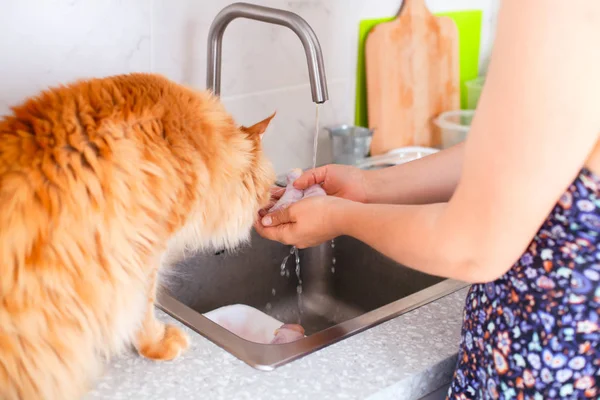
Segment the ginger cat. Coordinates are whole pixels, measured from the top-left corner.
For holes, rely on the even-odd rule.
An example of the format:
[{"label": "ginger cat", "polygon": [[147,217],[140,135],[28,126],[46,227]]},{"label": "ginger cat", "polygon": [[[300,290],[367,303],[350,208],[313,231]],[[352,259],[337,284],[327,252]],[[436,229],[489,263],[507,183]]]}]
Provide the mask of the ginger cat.
[{"label": "ginger cat", "polygon": [[267,205],[275,174],[261,151],[261,137],[273,116],[249,128],[237,126],[219,101],[207,93],[194,91],[152,74],[132,74],[84,81],[48,90],[16,107],[12,114],[0,120],[0,398],[4,400],[23,399],[76,399],[84,395],[109,357],[132,343],[141,355],[155,360],[169,360],[178,356],[189,344],[185,334],[174,326],[165,326],[153,317],[158,267],[178,259],[186,248],[233,248],[248,238],[258,210]]}]

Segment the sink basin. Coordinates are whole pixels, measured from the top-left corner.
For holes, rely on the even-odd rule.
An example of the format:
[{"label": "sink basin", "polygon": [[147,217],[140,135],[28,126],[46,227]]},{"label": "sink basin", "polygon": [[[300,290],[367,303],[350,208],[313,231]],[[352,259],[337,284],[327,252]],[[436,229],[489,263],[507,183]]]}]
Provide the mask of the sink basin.
[{"label": "sink basin", "polygon": [[[280,269],[283,259],[290,254],[291,247],[266,240],[253,233],[251,245],[240,249],[233,254],[197,254],[189,256],[176,267],[174,273],[167,276],[158,292],[157,307],[256,369],[270,370],[444,296],[466,287],[466,283],[428,275],[400,265],[363,243],[349,237],[341,237],[317,247],[299,251],[301,287],[300,293],[294,254],[289,258],[284,270]],[[307,337],[292,343],[280,344],[261,344],[248,341],[237,336],[201,315],[224,305],[245,304],[256,308],[285,323],[300,323],[305,329]]]}]

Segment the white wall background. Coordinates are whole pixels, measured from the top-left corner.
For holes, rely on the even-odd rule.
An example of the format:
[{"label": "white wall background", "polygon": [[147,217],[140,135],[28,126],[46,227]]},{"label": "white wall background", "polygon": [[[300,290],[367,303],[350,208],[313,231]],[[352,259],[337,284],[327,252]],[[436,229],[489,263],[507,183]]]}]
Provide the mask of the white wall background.
[{"label": "white wall background", "polygon": [[[232,1],[220,0],[0,0],[0,116],[10,111],[9,107],[47,87],[80,78],[95,77],[138,71],[158,72],[176,81],[200,88],[205,88],[206,66],[206,41],[210,24],[217,13]],[[311,99],[305,56],[300,41],[286,28],[245,20],[236,20],[228,27],[223,42],[222,99],[241,125],[254,123],[277,111],[278,115],[264,139],[266,151],[279,173],[294,167],[305,167],[311,164],[315,116],[315,106]],[[299,14],[311,25],[319,38],[324,55],[330,98],[321,108],[321,125],[353,122],[354,102],[354,86],[359,20],[394,15],[400,6],[401,0],[247,0],[254,3],[289,10]],[[499,0],[426,0],[429,7],[433,12],[467,9],[483,9],[481,64],[485,67],[490,52]],[[321,131],[319,154],[319,162],[328,162],[330,155],[326,135]]]}]

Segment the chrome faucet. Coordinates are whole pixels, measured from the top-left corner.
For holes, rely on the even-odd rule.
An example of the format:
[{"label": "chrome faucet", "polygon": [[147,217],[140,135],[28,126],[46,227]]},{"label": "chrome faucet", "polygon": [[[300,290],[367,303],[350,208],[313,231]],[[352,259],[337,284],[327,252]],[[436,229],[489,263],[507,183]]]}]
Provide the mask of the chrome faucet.
[{"label": "chrome faucet", "polygon": [[313,102],[318,103],[323,103],[329,99],[321,48],[315,33],[306,21],[296,14],[288,11],[240,2],[229,5],[219,12],[211,25],[208,38],[207,77],[207,89],[211,90],[215,95],[220,96],[221,72],[221,59],[222,39],[226,28],[231,21],[237,18],[245,18],[288,27],[298,36],[303,45],[307,59]]}]

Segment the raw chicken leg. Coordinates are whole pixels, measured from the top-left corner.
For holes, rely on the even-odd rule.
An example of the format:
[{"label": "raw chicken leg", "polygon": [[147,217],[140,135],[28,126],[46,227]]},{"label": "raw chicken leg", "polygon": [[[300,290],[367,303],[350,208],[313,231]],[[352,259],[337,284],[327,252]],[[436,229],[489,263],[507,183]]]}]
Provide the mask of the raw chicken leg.
[{"label": "raw chicken leg", "polygon": [[303,198],[313,197],[314,196],[324,196],[327,194],[324,190],[319,184],[315,184],[304,190],[304,194]]},{"label": "raw chicken leg", "polygon": [[283,195],[269,211],[270,213],[289,206],[293,203],[305,198],[316,196],[327,195],[320,185],[316,184],[304,190],[298,190],[293,185],[294,181],[302,175],[302,169],[294,169],[287,173],[287,185]]},{"label": "raw chicken leg", "polygon": [[305,331],[303,327],[297,324],[284,324],[278,329],[274,332],[275,336],[271,343],[272,344],[281,344],[293,342],[302,339],[304,336]]},{"label": "raw chicken leg", "polygon": [[295,188],[293,184],[296,179],[302,175],[302,169],[294,169],[287,173],[287,185],[284,193],[280,199],[276,203],[268,212],[273,212],[283,208],[287,207],[293,203],[298,201],[302,199],[303,195],[303,191]]}]

